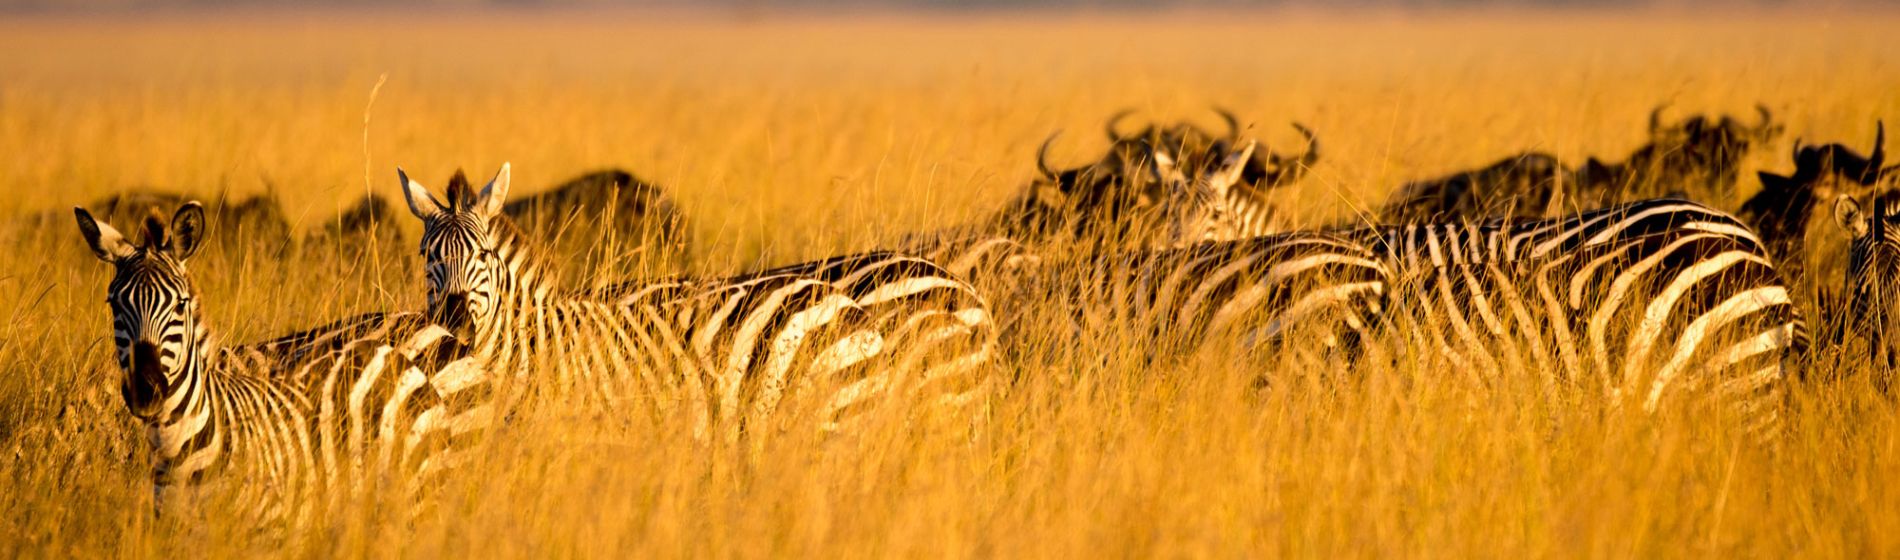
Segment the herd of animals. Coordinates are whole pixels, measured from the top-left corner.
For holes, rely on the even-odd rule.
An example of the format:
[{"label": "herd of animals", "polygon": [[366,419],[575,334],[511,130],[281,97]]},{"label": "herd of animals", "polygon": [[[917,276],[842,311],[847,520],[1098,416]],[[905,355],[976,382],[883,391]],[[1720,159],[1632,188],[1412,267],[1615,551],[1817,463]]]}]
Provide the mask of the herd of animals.
[{"label": "herd of animals", "polygon": [[[987,219],[907,237],[891,247],[728,277],[647,277],[604,286],[567,287],[564,266],[593,241],[618,234],[645,243],[685,248],[681,217],[659,188],[617,171],[589,174],[540,196],[510,201],[510,167],[479,188],[457,172],[441,196],[398,171],[405,206],[420,222],[428,309],[367,314],[248,345],[219,345],[209,331],[187,261],[208,244],[289,238],[281,212],[269,198],[206,206],[176,196],[124,195],[74,210],[85,243],[115,270],[106,289],[126,406],[150,435],[153,480],[162,508],[212,487],[231,492],[260,519],[302,519],[369,485],[419,495],[453,469],[523,401],[609,415],[689,418],[696,437],[758,453],[762,441],[790,431],[849,432],[876,414],[915,426],[976,426],[995,395],[1021,380],[999,358],[1021,354],[1022,324],[1032,321],[1079,338],[1114,329],[1158,360],[1221,344],[1240,348],[1239,361],[1309,351],[1338,364],[1404,358],[1440,360],[1474,376],[1541,375],[1540,383],[1598,388],[1625,407],[1707,406],[1733,417],[1748,437],[1774,442],[1790,384],[1820,378],[1811,356],[1863,336],[1872,370],[1892,369],[1899,354],[1886,330],[1900,273],[1900,196],[1883,161],[1884,126],[1867,155],[1843,144],[1796,145],[1790,175],[1761,172],[1762,189],[1732,212],[1707,204],[1731,201],[1743,157],[1782,131],[1765,107],[1753,121],[1695,116],[1666,124],[1660,107],[1649,119],[1649,142],[1617,164],[1591,158],[1575,168],[1546,153],[1515,154],[1485,168],[1401,186],[1373,217],[1335,225],[1293,224],[1265,195],[1298,182],[1321,158],[1315,132],[1296,124],[1307,145],[1295,154],[1262,149],[1226,110],[1221,133],[1182,122],[1125,130],[1126,112],[1108,119],[1109,151],[1094,163],[1060,170],[1039,149],[1037,178]],[[1825,299],[1806,302],[1790,287],[1804,257],[1807,223],[1824,202],[1851,240],[1846,271]],[[315,233],[331,242],[392,233],[390,205],[373,198]],[[136,241],[107,222],[136,223]],[[1808,322],[1831,326],[1811,338]]]}]

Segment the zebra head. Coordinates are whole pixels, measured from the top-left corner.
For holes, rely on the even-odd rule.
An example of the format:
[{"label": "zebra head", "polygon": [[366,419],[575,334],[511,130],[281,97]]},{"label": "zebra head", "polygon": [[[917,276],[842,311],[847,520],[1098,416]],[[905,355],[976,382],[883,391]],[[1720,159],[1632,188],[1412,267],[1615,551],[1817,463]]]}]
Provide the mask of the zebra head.
[{"label": "zebra head", "polygon": [[1865,332],[1874,343],[1872,350],[1878,358],[1884,356],[1889,366],[1900,360],[1900,332],[1893,332],[1894,320],[1900,317],[1895,308],[1900,305],[1900,191],[1890,188],[1868,196],[1865,205],[1853,195],[1842,195],[1836,199],[1835,214],[1838,224],[1852,236],[1845,275],[1846,316],[1859,331]]},{"label": "zebra head", "polygon": [[135,245],[114,228],[96,220],[86,209],[75,207],[75,215],[81,234],[98,258],[115,266],[115,274],[108,285],[107,300],[113,315],[114,339],[118,361],[127,374],[121,390],[129,409],[136,416],[147,420],[158,416],[166,398],[188,381],[191,368],[196,367],[202,331],[197,319],[196,292],[185,263],[200,247],[205,223],[203,206],[192,200],[176,210],[169,227],[156,214],[148,216],[143,225],[143,239]]},{"label": "zebra head", "polygon": [[478,326],[492,324],[506,281],[505,264],[498,251],[497,221],[506,219],[501,212],[510,180],[510,165],[504,162],[496,177],[478,192],[471,189],[465,177],[459,170],[450,181],[447,191],[447,205],[439,201],[424,187],[397,169],[409,209],[425,223],[419,250],[426,261],[430,318],[449,329],[466,342]]},{"label": "zebra head", "polygon": [[1219,160],[1210,159],[1201,169],[1193,170],[1192,178],[1178,167],[1174,158],[1165,149],[1152,150],[1150,171],[1154,180],[1166,189],[1157,217],[1162,221],[1160,230],[1167,233],[1154,244],[1179,247],[1212,240],[1232,239],[1247,235],[1247,228],[1240,220],[1230,198],[1255,150],[1256,142],[1249,140],[1239,151],[1229,151]]}]

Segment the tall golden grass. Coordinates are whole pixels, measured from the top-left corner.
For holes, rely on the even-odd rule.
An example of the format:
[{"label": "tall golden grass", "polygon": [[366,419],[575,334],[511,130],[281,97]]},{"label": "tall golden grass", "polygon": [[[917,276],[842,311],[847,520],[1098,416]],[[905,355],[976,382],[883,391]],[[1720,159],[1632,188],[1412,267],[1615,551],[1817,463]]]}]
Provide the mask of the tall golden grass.
[{"label": "tall golden grass", "polygon": [[[1659,101],[1685,112],[1746,113],[1759,100],[1789,124],[1788,134],[1749,158],[1747,168],[1787,171],[1793,138],[1865,145],[1877,119],[1900,117],[1900,17],[1845,10],[1756,14],[1226,14],[804,17],[735,23],[704,15],[635,13],[285,13],[7,18],[0,34],[0,216],[55,213],[51,227],[8,229],[0,280],[0,549],[28,556],[236,555],[277,550],[213,506],[196,516],[152,518],[143,444],[120,404],[103,289],[110,270],[93,259],[63,217],[68,207],[132,185],[244,194],[275,188],[305,231],[368,190],[395,197],[395,165],[437,186],[458,166],[482,176],[509,160],[523,192],[595,167],[622,166],[673,191],[695,224],[694,271],[717,272],[871,247],[902,232],[950,225],[988,213],[1032,176],[1034,146],[1060,128],[1055,160],[1078,163],[1102,150],[1101,119],[1126,106],[1156,118],[1216,123],[1208,105],[1231,107],[1269,147],[1298,149],[1288,121],[1302,121],[1320,132],[1325,158],[1306,181],[1275,198],[1308,224],[1351,218],[1396,185],[1539,148],[1567,158],[1620,157],[1644,141],[1644,116]],[[1133,556],[1892,557],[1900,552],[1900,458],[1893,406],[1863,381],[1875,371],[1850,359],[1823,365],[1849,381],[1795,386],[1800,410],[1779,453],[1752,448],[1724,422],[1686,413],[1606,421],[1602,397],[1549,398],[1531,373],[1489,384],[1429,363],[1315,376],[1275,361],[1212,353],[1152,364],[1113,337],[1004,364],[1017,383],[973,442],[917,441],[886,430],[824,443],[788,437],[753,468],[737,469],[675,425],[567,420],[557,409],[518,416],[446,490],[437,513],[410,527],[375,503],[333,516],[288,552],[432,556],[1055,557]],[[418,309],[423,288],[411,246],[394,246],[362,260],[307,247],[281,256],[209,254],[192,262],[210,320],[228,342],[250,341],[367,309]],[[1249,389],[1261,371],[1278,381],[1264,394]],[[369,116],[370,90],[387,73]]]}]

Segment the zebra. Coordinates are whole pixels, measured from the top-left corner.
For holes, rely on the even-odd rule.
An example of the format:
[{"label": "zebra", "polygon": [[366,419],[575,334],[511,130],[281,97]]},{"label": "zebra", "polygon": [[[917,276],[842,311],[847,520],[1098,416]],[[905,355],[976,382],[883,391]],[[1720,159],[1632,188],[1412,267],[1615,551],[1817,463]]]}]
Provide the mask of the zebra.
[{"label": "zebra", "polygon": [[[1714,386],[1714,397],[1735,403],[1753,431],[1767,430],[1778,420],[1775,404],[1790,370],[1800,372],[1809,344],[1807,328],[1766,243],[1738,218],[1697,203],[1675,199],[1653,199],[1547,219],[1340,227],[1322,230],[1374,253],[1388,275],[1381,329],[1414,356],[1441,356],[1462,371],[1555,371],[1550,380],[1598,380],[1619,402],[1627,395],[1652,412],[1666,396],[1689,386]],[[1232,220],[1243,209],[1215,208],[1176,212],[1187,219]],[[1202,195],[1199,204],[1226,200]]]},{"label": "zebra", "polygon": [[[976,349],[951,354],[982,357],[993,340],[981,302],[947,297],[976,308],[935,308],[922,311],[936,318],[905,316],[894,302],[944,302],[946,292],[973,295],[965,284],[946,287],[926,280],[889,284],[879,275],[821,274],[827,271],[865,271],[865,267],[808,266],[713,280],[676,279],[635,282],[588,292],[559,291],[532,244],[499,208],[510,182],[507,164],[478,194],[459,175],[450,181],[445,205],[399,170],[398,175],[412,213],[425,222],[421,248],[427,262],[430,310],[500,370],[528,377],[572,406],[578,401],[593,409],[637,406],[659,413],[679,410],[693,415],[697,435],[731,443],[772,423],[783,401],[802,399],[798,415],[815,405],[822,430],[835,432],[858,405],[876,400],[866,396],[899,384],[889,379],[888,356],[911,353],[892,343],[918,343],[941,331],[944,310],[967,331]],[[921,262],[879,256],[880,262]]]},{"label": "zebra", "polygon": [[1664,399],[1689,387],[1712,387],[1715,397],[1735,403],[1754,432],[1769,429],[1777,420],[1776,404],[1789,370],[1798,370],[1809,341],[1806,326],[1762,241],[1739,219],[1695,202],[1658,198],[1550,219],[1371,227],[1339,232],[1379,253],[1393,274],[1385,323],[1415,355],[1441,355],[1461,372],[1538,371],[1555,373],[1548,381],[1597,382],[1619,402],[1635,398],[1645,410],[1654,411]]},{"label": "zebra", "polygon": [[[874,375],[855,381],[835,404],[841,414],[864,410],[884,400],[883,394],[898,393],[904,401],[928,400],[919,404],[928,416],[959,418],[976,413],[969,410],[997,388],[988,368],[996,350],[995,322],[986,299],[971,286],[928,259],[890,251],[873,251],[822,259],[712,280],[681,278],[627,282],[594,290],[592,294],[624,306],[653,305],[676,307],[667,297],[676,298],[688,288],[704,289],[762,278],[803,278],[821,280],[839,289],[863,309],[874,329],[885,341]],[[830,429],[834,429],[843,418],[834,418]]]},{"label": "zebra", "polygon": [[[1003,311],[1003,336],[1020,352],[1031,325],[1059,325],[1054,335],[1075,338],[1114,333],[1134,336],[1151,359],[1172,357],[1231,342],[1246,350],[1264,353],[1317,350],[1350,360],[1358,357],[1383,310],[1388,271],[1372,252],[1353,241],[1323,232],[1301,232],[1261,236],[1257,215],[1228,208],[1229,196],[1256,146],[1250,143],[1184,171],[1166,150],[1153,151],[1147,172],[1167,193],[1141,228],[1162,233],[1148,242],[1156,246],[1103,253],[1088,252],[1017,260],[1007,279],[988,274],[987,292]],[[991,236],[992,254],[1016,256],[1011,251],[1028,252],[1004,238]]]},{"label": "zebra", "polygon": [[392,480],[398,495],[414,500],[462,460],[462,455],[484,432],[494,414],[487,377],[457,340],[416,313],[363,315],[256,345],[223,346],[202,319],[197,290],[186,263],[204,244],[205,219],[203,206],[193,200],[177,209],[168,227],[156,214],[145,219],[142,241],[135,244],[82,208],[73,209],[81,234],[96,256],[116,269],[107,289],[117,361],[126,374],[120,389],[129,412],[143,423],[150,447],[156,510],[185,508],[190,497],[212,488],[227,489],[242,518],[266,524],[302,524],[324,507]]},{"label": "zebra", "polygon": [[[1086,255],[1051,262],[1024,276],[1010,302],[1048,307],[1037,311],[1070,320],[1069,334],[1080,336],[1118,332],[1135,338],[1151,358],[1181,355],[1227,342],[1258,353],[1322,351],[1350,362],[1361,355],[1383,316],[1391,274],[1383,261],[1361,244],[1333,234],[1309,231],[1193,244],[1172,249],[1136,250],[1107,255]],[[1011,320],[1009,337],[1016,340],[1025,320]]]},{"label": "zebra", "polygon": [[1870,362],[1885,373],[1874,380],[1883,392],[1891,393],[1892,371],[1900,367],[1900,343],[1895,336],[1896,315],[1896,279],[1900,279],[1900,191],[1888,187],[1864,197],[1848,194],[1838,195],[1835,205],[1835,215],[1838,225],[1850,235],[1848,260],[1842,284],[1841,302],[1836,306],[1842,316],[1832,318],[1837,330],[1829,341],[1844,338],[1848,332],[1858,333],[1868,340]]},{"label": "zebra", "polygon": [[1379,213],[1386,223],[1418,223],[1449,219],[1510,217],[1529,218],[1555,216],[1629,201],[1696,194],[1726,202],[1732,199],[1741,161],[1753,146],[1770,141],[1783,130],[1766,107],[1757,105],[1759,121],[1752,126],[1727,115],[1715,120],[1698,114],[1668,126],[1662,122],[1663,105],[1652,110],[1649,120],[1649,142],[1631,153],[1623,162],[1611,163],[1592,157],[1573,169],[1551,154],[1532,151],[1506,157],[1488,166],[1402,186],[1389,197]]}]

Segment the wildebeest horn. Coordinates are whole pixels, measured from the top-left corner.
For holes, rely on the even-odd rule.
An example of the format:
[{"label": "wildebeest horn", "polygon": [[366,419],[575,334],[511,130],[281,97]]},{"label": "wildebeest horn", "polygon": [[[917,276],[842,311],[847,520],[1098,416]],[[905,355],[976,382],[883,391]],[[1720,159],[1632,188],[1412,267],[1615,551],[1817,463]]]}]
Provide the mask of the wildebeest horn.
[{"label": "wildebeest horn", "polygon": [[1758,132],[1767,132],[1773,123],[1772,115],[1770,109],[1762,103],[1757,103],[1756,109],[1760,117],[1759,124],[1754,128]]},{"label": "wildebeest horn", "polygon": [[1044,175],[1050,179],[1056,179],[1059,174],[1049,167],[1046,161],[1047,151],[1055,139],[1062,133],[1058,130],[1047,137],[1038,149],[1036,161],[1038,170]]},{"label": "wildebeest horn", "polygon": [[1657,105],[1652,111],[1649,117],[1649,128],[1651,133],[1655,134],[1660,132],[1662,128],[1661,115],[1669,104],[1665,102]]},{"label": "wildebeest horn", "polygon": [[1305,150],[1297,156],[1284,156],[1267,151],[1266,160],[1269,167],[1257,168],[1261,176],[1250,179],[1256,181],[1266,180],[1258,187],[1271,188],[1286,185],[1297,181],[1318,161],[1320,148],[1316,135],[1311,129],[1299,122],[1290,123],[1308,141]]},{"label": "wildebeest horn", "polygon": [[1316,162],[1320,149],[1320,145],[1315,134],[1311,129],[1299,122],[1293,122],[1292,125],[1307,141],[1307,148],[1300,158],[1301,162],[1309,165]]},{"label": "wildebeest horn", "polygon": [[1228,132],[1226,138],[1230,141],[1237,141],[1240,133],[1240,126],[1239,121],[1235,115],[1230,111],[1223,107],[1217,105],[1213,107],[1214,112],[1220,116],[1226,124]]},{"label": "wildebeest horn", "polygon": [[1120,121],[1135,111],[1131,108],[1119,111],[1111,115],[1106,123],[1105,130],[1110,141],[1118,141],[1124,138],[1119,132],[1118,127]]}]

